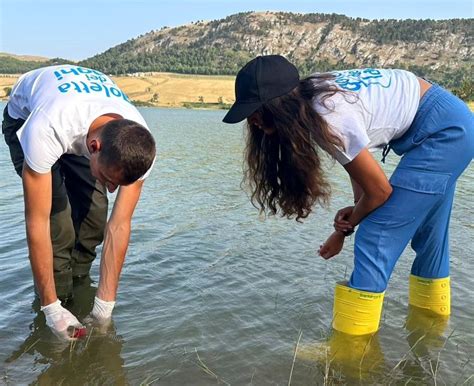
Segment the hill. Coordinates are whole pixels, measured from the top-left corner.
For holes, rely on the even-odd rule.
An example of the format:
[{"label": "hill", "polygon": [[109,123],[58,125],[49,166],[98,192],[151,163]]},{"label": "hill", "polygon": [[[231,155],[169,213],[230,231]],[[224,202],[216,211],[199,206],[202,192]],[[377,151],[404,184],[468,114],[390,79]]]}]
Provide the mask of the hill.
[{"label": "hill", "polygon": [[3,58],[8,57],[16,59],[20,61],[37,62],[46,62],[50,60],[49,58],[40,56],[26,55],[19,55],[2,52],[0,52],[0,58]]},{"label": "hill", "polygon": [[[262,54],[282,54],[297,65],[303,75],[318,71],[359,67],[394,67],[405,68],[439,83],[455,92],[464,99],[474,100],[473,81],[474,19],[424,20],[370,20],[333,14],[300,14],[281,12],[247,12],[212,21],[200,21],[173,28],[165,27],[137,37],[95,56],[79,62],[80,65],[95,68],[111,75],[163,72],[209,75],[234,75],[249,59]],[[0,58],[0,74],[22,73],[39,66],[69,62],[65,59],[55,58],[45,62],[27,61],[5,56]]]},{"label": "hill", "polygon": [[59,58],[54,58],[52,59],[44,58],[40,60],[37,59],[42,57],[25,56],[13,55],[15,54],[0,53],[0,74],[20,74],[41,67],[52,65],[68,63],[74,63],[73,61],[65,59]]},{"label": "hill", "polygon": [[414,70],[418,75],[431,77],[449,87],[458,87],[465,76],[472,74],[473,52],[473,35],[474,19],[426,20],[369,20],[333,14],[300,14],[277,12],[251,12],[236,14],[220,20],[198,22],[174,28],[165,27],[135,38],[80,63],[86,66],[97,68],[111,74],[157,71],[197,74],[235,74],[242,65],[257,55],[278,53],[284,55],[298,66],[303,74],[331,69],[372,66],[377,67],[400,67]]}]

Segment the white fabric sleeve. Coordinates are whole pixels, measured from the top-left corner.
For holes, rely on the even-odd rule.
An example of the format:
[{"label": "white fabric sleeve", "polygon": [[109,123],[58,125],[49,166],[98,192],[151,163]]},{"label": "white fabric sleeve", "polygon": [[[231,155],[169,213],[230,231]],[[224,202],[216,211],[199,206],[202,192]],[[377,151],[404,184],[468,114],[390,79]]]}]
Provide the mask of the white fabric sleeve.
[{"label": "white fabric sleeve", "polygon": [[350,162],[359,154],[361,150],[368,146],[370,142],[367,132],[365,121],[361,106],[357,103],[344,103],[338,105],[336,111],[323,115],[326,120],[332,129],[334,133],[340,136],[344,144],[344,150],[341,149],[335,156],[336,159],[342,166]]},{"label": "white fabric sleeve", "polygon": [[31,113],[21,128],[18,130],[17,135],[23,151],[25,161],[31,169],[38,173],[44,174],[50,172],[53,165],[61,156],[65,151],[58,135],[51,125],[50,121],[46,115],[40,110]]}]

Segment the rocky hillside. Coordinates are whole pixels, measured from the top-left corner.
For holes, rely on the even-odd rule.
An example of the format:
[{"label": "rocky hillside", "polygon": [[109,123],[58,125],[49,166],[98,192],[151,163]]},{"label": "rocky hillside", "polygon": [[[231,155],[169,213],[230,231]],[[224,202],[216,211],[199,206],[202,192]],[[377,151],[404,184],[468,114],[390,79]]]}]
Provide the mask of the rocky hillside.
[{"label": "rocky hillside", "polygon": [[166,71],[211,74],[234,74],[248,59],[261,54],[282,54],[297,64],[302,71],[306,73],[316,70],[357,66],[400,66],[420,68],[428,72],[440,69],[449,71],[468,70],[473,61],[473,33],[474,19],[455,19],[438,21],[428,20],[377,20],[355,19],[340,15],[261,12],[257,13],[242,13],[230,16],[224,19],[207,22],[201,21],[175,28],[162,28],[130,40],[82,63],[114,74],[141,71]]},{"label": "rocky hillside", "polygon": [[[200,21],[174,28],[165,27],[135,38],[79,63],[113,75],[136,73],[169,72],[189,74],[234,75],[249,60],[260,54],[282,54],[295,63],[304,76],[312,72],[366,66],[407,68],[421,76],[425,76],[444,85],[465,99],[474,99],[473,73],[474,39],[474,19],[424,20],[370,20],[333,14],[300,14],[277,12],[249,12],[232,15],[224,19],[210,21]],[[13,57],[0,57],[0,74],[21,73],[41,66],[69,62],[65,59],[55,58],[47,62],[21,61]]]}]

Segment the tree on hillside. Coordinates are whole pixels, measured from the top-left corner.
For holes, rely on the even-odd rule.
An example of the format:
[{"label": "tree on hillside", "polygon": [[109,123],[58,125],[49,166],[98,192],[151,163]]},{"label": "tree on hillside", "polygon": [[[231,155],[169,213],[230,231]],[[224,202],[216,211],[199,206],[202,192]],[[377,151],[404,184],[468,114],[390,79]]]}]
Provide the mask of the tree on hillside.
[{"label": "tree on hillside", "polygon": [[462,81],[460,86],[452,89],[453,93],[459,97],[460,98],[466,101],[474,101],[474,84],[472,78],[468,77],[465,76]]},{"label": "tree on hillside", "polygon": [[159,99],[159,93],[154,93],[150,101],[153,103],[158,103]]}]

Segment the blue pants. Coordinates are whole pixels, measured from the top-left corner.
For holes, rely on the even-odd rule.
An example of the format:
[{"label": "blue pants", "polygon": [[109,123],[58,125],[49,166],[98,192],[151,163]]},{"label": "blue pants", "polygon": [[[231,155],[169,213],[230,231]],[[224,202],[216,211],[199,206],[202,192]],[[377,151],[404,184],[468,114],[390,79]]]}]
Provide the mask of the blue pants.
[{"label": "blue pants", "polygon": [[414,275],[426,278],[444,278],[449,276],[449,221],[457,179],[469,164],[474,155],[474,122],[473,115],[465,103],[437,85],[433,85],[424,95],[414,120],[409,129],[401,138],[391,141],[390,146],[402,158],[390,179],[393,191],[389,199],[380,207],[371,213],[360,223],[355,239],[355,253],[354,269],[348,286],[361,290],[373,292],[383,292],[386,288],[391,274],[398,259],[410,240],[413,250],[417,253],[410,272]]}]

